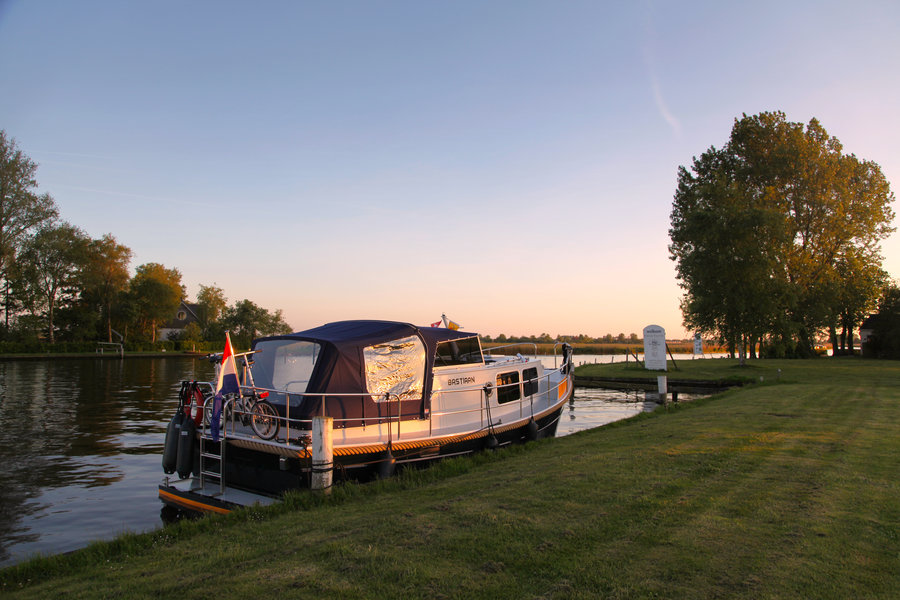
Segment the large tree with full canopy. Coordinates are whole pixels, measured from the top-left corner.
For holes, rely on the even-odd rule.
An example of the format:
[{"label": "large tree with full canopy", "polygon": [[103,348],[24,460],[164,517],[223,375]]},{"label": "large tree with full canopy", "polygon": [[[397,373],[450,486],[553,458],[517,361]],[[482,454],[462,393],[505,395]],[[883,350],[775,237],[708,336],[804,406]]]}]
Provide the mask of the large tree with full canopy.
[{"label": "large tree with full canopy", "polygon": [[169,268],[157,263],[147,263],[137,267],[135,276],[130,283],[130,294],[134,312],[141,333],[152,341],[156,341],[157,330],[160,325],[172,318],[185,295],[185,289],[181,282],[181,272],[175,268]]},{"label": "large tree with full canopy", "polygon": [[[50,221],[57,216],[57,210],[54,200],[47,194],[38,195],[36,175],[37,165],[20,150],[13,139],[9,138],[4,130],[0,130],[0,277],[4,282],[8,295],[10,271],[27,236],[41,225]],[[8,330],[10,307],[9,302],[5,301],[5,322]]]},{"label": "large tree with full canopy", "polygon": [[31,237],[26,240],[18,256],[19,262],[15,282],[19,294],[28,300],[24,303],[34,316],[43,318],[49,343],[56,341],[56,314],[59,309],[73,302],[79,295],[79,276],[85,264],[89,238],[79,228],[64,222],[56,224],[45,224]]},{"label": "large tree with full canopy", "polygon": [[132,254],[131,249],[119,243],[112,234],[106,234],[102,238],[93,240],[88,245],[87,258],[82,277],[83,295],[96,305],[102,319],[104,332],[103,337],[109,342],[113,341],[112,317],[115,305],[120,301],[129,283],[128,267]]},{"label": "large tree with full canopy", "polygon": [[891,232],[893,194],[878,164],[843,153],[842,145],[813,118],[807,125],[787,121],[783,112],[766,113],[736,119],[728,143],[721,149],[712,147],[693,161],[691,168],[680,167],[671,218],[670,251],[684,295],[682,306],[685,326],[716,335],[742,349],[764,340],[772,349],[810,355],[817,332],[841,326],[852,329],[875,299],[883,276],[879,243]]}]

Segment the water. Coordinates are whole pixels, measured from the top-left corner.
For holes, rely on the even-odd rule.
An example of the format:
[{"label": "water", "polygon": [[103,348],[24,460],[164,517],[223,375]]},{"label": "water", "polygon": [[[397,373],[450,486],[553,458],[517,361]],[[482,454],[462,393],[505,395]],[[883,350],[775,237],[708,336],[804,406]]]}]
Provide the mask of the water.
[{"label": "water", "polygon": [[[164,359],[108,359],[25,361],[0,361],[0,566],[13,564],[37,553],[49,554],[75,550],[95,540],[110,539],[125,531],[142,532],[162,526],[157,487],[163,476],[161,458],[166,426],[173,413],[181,380],[211,380],[213,367],[207,360],[177,357]],[[557,432],[561,436],[597,426],[655,408],[655,403],[645,401],[643,392],[622,392],[576,387],[574,398],[564,409]]]},{"label": "water", "polygon": [[156,486],[162,477],[161,454],[167,422],[173,412],[181,379],[210,379],[213,371],[208,361],[180,358],[165,359],[127,359],[36,361],[0,361],[0,566],[15,563],[35,553],[59,553],[82,547],[93,540],[112,538],[123,531],[148,531],[161,525]]},{"label": "water", "polygon": [[588,388],[576,387],[573,398],[563,409],[557,430],[557,437],[560,437],[630,417],[643,412],[649,412],[655,409],[658,405],[655,400],[646,400],[646,392],[633,390],[625,391],[595,388]]}]

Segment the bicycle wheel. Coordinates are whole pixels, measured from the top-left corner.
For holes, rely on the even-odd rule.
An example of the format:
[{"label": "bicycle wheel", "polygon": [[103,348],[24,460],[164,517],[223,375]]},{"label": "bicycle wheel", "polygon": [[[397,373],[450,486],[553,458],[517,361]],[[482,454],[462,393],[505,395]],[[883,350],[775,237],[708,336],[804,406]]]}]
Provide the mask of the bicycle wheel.
[{"label": "bicycle wheel", "polygon": [[273,438],[277,435],[279,428],[279,420],[277,412],[273,406],[265,400],[261,400],[254,403],[251,409],[251,425],[254,432],[263,440],[269,440]]}]

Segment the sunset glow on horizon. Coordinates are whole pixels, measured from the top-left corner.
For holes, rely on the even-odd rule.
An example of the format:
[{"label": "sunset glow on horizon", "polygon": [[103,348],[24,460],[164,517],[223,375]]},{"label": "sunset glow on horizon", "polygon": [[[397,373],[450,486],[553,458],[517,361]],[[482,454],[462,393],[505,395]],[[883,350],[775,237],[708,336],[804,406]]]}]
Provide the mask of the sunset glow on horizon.
[{"label": "sunset glow on horizon", "polygon": [[[895,75],[900,64],[900,5],[885,3],[760,2],[756,4],[540,2],[377,3],[215,3],[13,2],[0,5],[0,126],[38,166],[38,184],[56,200],[62,218],[97,238],[109,232],[134,251],[132,268],[152,261],[179,268],[191,299],[202,285],[221,286],[230,303],[246,298],[283,316],[296,331],[343,319],[374,318],[428,325],[444,313],[468,330],[488,335],[631,335],[651,324],[663,326],[669,339],[687,338],[679,308],[681,293],[668,252],[668,227],[678,168],[713,146],[722,147],[740,115],[780,110],[797,123],[815,118],[851,153],[879,164],[895,192],[900,182],[900,86]],[[900,278],[900,237],[896,232],[882,246],[885,270]]]}]

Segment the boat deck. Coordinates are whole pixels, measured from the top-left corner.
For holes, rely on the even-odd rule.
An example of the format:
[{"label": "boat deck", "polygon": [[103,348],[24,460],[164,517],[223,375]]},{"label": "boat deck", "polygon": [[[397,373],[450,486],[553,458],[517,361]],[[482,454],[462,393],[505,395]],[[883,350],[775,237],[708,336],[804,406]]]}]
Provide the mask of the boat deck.
[{"label": "boat deck", "polygon": [[256,505],[266,506],[278,502],[277,498],[226,486],[222,492],[218,482],[214,483],[207,482],[201,487],[199,478],[191,477],[184,479],[171,479],[166,477],[159,487],[159,498],[165,502],[193,512],[213,512],[225,514],[239,507],[246,507]]}]

